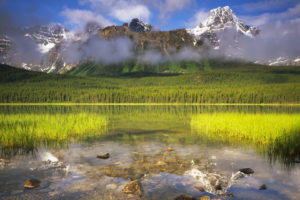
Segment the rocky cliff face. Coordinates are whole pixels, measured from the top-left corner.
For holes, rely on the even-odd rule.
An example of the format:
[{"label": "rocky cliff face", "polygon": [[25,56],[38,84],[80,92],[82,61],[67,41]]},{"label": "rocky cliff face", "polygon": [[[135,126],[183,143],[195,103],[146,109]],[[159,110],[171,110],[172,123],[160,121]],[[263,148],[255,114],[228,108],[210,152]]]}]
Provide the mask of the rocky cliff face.
[{"label": "rocky cliff face", "polygon": [[134,19],[130,22],[129,27],[130,31],[135,32],[146,32],[151,31],[152,27],[150,25],[146,24],[139,20],[139,19],[136,18]]},{"label": "rocky cliff face", "polygon": [[111,39],[121,37],[129,37],[133,41],[136,50],[142,50],[151,49],[162,50],[167,49],[172,47],[176,49],[180,49],[181,47],[188,46],[193,46],[195,41],[194,37],[187,33],[185,29],[180,29],[169,31],[151,31],[139,32],[131,31],[129,27],[126,24],[122,26],[111,26],[104,29],[100,31],[100,37],[102,36],[107,39]]}]

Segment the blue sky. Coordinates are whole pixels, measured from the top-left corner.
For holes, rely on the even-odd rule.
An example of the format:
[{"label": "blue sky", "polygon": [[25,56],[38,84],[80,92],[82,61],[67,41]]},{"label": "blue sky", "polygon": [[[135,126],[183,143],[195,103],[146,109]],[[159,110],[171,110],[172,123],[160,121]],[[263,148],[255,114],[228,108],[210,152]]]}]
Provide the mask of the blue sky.
[{"label": "blue sky", "polygon": [[129,22],[131,18],[136,17],[146,21],[158,29],[163,30],[167,30],[179,28],[191,27],[197,25],[207,14],[212,9],[220,6],[223,7],[229,5],[236,14],[248,23],[259,26],[272,21],[289,20],[295,20],[300,19],[300,0],[215,0],[0,0],[0,12],[5,12],[16,17],[19,24],[30,26],[29,25],[50,22],[57,22],[63,24],[70,29],[79,29],[83,27],[85,23],[91,20],[96,22],[103,26],[115,24],[120,25],[125,22]]}]

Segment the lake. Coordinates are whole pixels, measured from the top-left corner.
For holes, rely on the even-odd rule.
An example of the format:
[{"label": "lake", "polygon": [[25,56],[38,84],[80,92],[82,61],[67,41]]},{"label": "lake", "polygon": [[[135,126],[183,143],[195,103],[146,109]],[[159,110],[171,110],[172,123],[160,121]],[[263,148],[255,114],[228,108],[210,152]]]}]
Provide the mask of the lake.
[{"label": "lake", "polygon": [[[130,105],[76,106],[15,106],[0,106],[0,199],[141,199],[174,199],[184,194],[195,197],[208,196],[212,199],[275,199],[300,199],[300,107],[294,106],[190,106],[186,105],[170,106],[157,105],[147,106]],[[131,194],[123,189],[133,180],[138,180],[139,193]],[[24,189],[24,182],[28,179],[36,179],[40,181],[39,187],[32,189]],[[240,172],[245,168],[250,168],[255,172],[250,174]],[[109,152],[109,158],[101,159],[96,156]]]}]

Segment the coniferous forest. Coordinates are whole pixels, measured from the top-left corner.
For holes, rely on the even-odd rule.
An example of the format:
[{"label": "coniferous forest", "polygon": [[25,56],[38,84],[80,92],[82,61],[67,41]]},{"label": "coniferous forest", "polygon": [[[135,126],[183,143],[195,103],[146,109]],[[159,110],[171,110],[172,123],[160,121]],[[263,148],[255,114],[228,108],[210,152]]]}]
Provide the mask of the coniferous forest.
[{"label": "coniferous forest", "polygon": [[295,104],[300,103],[300,67],[279,67],[249,66],[245,65],[232,67],[225,67],[211,66],[209,70],[201,69],[191,73],[185,72],[163,73],[141,71],[137,71],[106,75],[101,75],[89,77],[73,71],[68,74],[61,75],[57,74],[49,74],[22,70],[5,65],[0,66],[0,102],[3,103],[198,103],[207,104],[211,103],[238,104]]}]

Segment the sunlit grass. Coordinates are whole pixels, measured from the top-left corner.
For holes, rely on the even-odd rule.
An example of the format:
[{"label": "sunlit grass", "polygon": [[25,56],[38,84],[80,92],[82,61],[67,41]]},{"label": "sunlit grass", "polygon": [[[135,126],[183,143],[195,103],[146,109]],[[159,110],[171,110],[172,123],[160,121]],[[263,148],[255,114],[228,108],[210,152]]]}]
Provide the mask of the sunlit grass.
[{"label": "sunlit grass", "polygon": [[266,114],[258,113],[260,114],[250,113],[216,113],[214,114],[199,114],[192,117],[191,124],[192,129],[196,130],[200,133],[219,137],[219,139],[231,137],[239,140],[243,140],[250,141],[255,143],[264,144],[270,144],[275,142],[279,138],[283,136],[288,137],[296,132],[300,132],[300,114]]},{"label": "sunlit grass", "polygon": [[45,145],[49,144],[62,143],[73,140],[85,140],[96,137],[103,134],[107,128],[108,121],[105,116],[97,114],[83,113],[77,114],[0,114],[0,146],[5,147],[35,147],[41,144]]},{"label": "sunlit grass", "polygon": [[191,127],[200,137],[207,138],[217,143],[229,143],[236,146],[254,146],[257,152],[266,156],[270,162],[274,162],[278,160],[287,167],[294,165],[294,161],[300,159],[300,114],[269,113],[261,113],[257,114],[251,113],[217,113],[213,114],[200,114],[192,116]]}]

